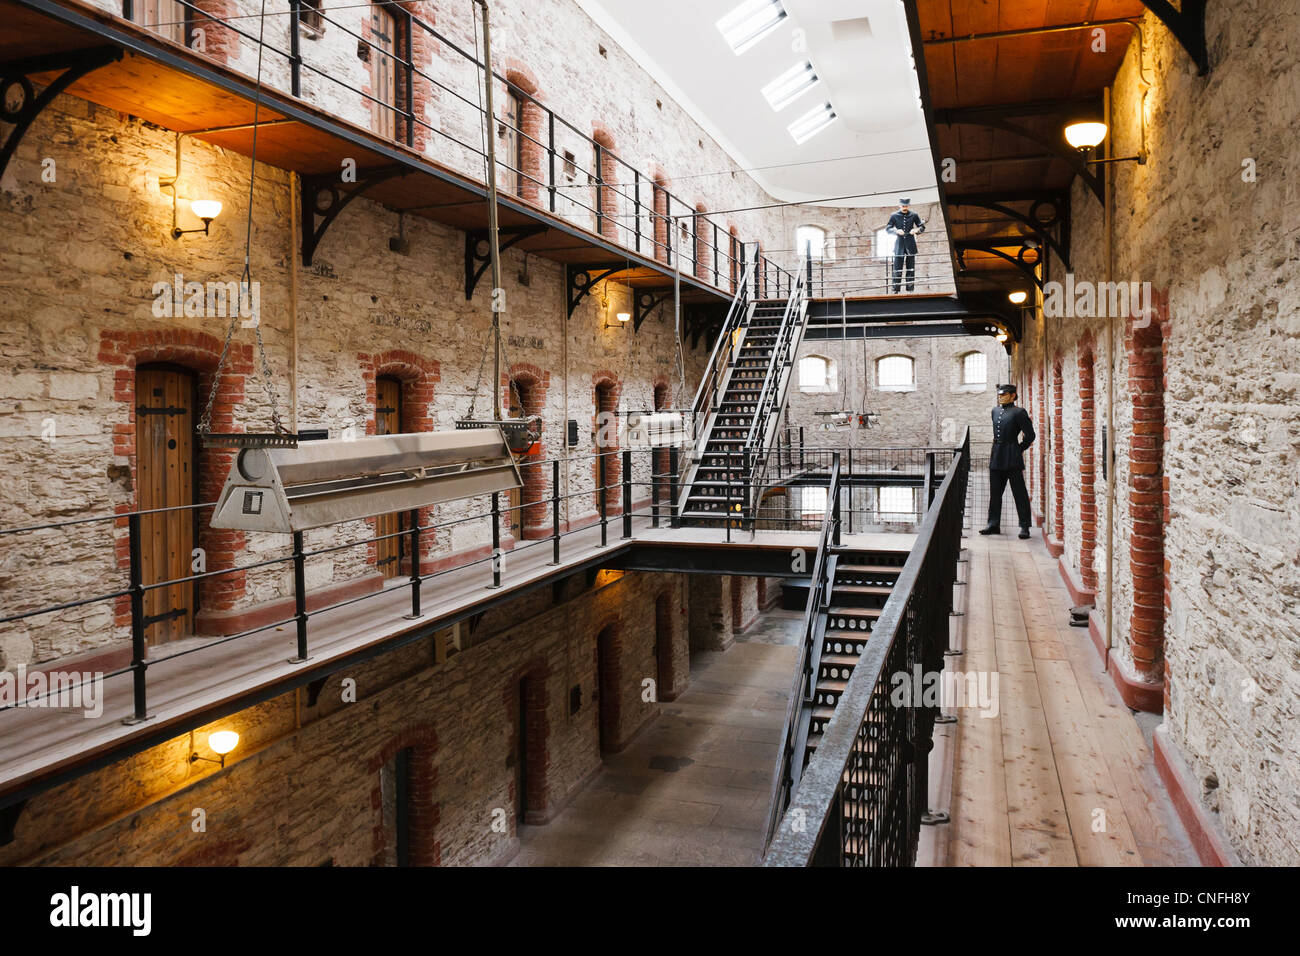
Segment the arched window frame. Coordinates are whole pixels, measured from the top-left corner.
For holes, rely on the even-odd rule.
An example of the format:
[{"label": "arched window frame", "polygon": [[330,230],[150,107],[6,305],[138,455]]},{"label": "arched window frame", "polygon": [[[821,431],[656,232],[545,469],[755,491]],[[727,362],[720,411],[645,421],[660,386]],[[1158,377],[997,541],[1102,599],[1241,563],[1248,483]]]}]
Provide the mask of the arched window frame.
[{"label": "arched window frame", "polygon": [[809,238],[813,238],[807,233],[816,232],[820,237],[820,241],[812,241],[812,259],[817,260],[829,260],[834,258],[834,248],[832,236],[825,227],[812,223],[805,223],[796,227],[795,236],[796,258],[802,257]]},{"label": "arched window frame", "polygon": [[[829,394],[838,391],[838,369],[834,360],[825,356],[813,354],[801,357],[798,366],[798,388],[802,394]],[[812,371],[820,365],[820,376]]]},{"label": "arched window frame", "polygon": [[[988,390],[988,358],[986,353],[976,349],[967,351],[956,356],[957,362],[956,376],[958,391],[981,392]],[[970,366],[971,360],[977,357],[982,360],[979,380],[972,379]]]},{"label": "arched window frame", "polygon": [[[915,361],[912,356],[897,353],[878,357],[875,364],[876,389],[883,391],[913,391],[917,389]],[[886,362],[895,359],[906,360],[908,373],[906,382],[898,381],[896,376],[890,376],[888,383],[884,374]]]}]

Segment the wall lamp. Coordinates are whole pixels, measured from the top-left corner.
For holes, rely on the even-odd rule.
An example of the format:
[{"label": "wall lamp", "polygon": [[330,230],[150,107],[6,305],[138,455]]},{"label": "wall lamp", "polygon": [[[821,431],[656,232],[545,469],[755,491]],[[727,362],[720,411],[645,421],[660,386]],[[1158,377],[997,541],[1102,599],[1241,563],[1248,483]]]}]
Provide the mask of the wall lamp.
[{"label": "wall lamp", "polygon": [[211,750],[218,755],[219,759],[203,757],[196,752],[192,752],[189,759],[190,764],[200,761],[204,761],[217,763],[224,768],[226,756],[236,748],[240,738],[238,733],[233,731],[218,731],[209,735],[208,744]]},{"label": "wall lamp", "polygon": [[168,180],[160,180],[159,188],[169,188],[172,193],[172,227],[171,234],[173,239],[178,239],[183,235],[193,233],[209,234],[210,223],[221,214],[223,206],[220,201],[212,199],[195,199],[190,202],[191,212],[204,223],[202,229],[179,229],[177,218],[177,206],[178,202],[177,185],[181,176],[181,138],[182,134],[177,134],[176,151],[176,169],[174,177]]},{"label": "wall lamp", "polygon": [[1023,305],[1027,300],[1027,293],[1022,290],[1018,290],[1009,293],[1008,298],[1010,302],[1016,305]]},{"label": "wall lamp", "polygon": [[[1079,121],[1067,125],[1064,130],[1064,137],[1071,147],[1085,154],[1090,150],[1100,145],[1107,137],[1109,131],[1106,123],[1095,121]],[[1126,157],[1116,157],[1086,160],[1089,164],[1098,164],[1131,161],[1144,165],[1146,160],[1145,155]]]}]

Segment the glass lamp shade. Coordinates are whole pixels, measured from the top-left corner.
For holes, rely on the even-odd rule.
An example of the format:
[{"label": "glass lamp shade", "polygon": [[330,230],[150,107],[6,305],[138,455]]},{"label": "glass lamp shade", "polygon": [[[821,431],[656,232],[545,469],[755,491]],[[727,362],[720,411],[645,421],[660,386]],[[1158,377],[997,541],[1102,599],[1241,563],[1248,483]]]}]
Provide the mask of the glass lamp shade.
[{"label": "glass lamp shade", "polygon": [[220,756],[224,756],[234,750],[239,741],[239,733],[232,731],[219,731],[209,735],[208,742],[212,751]]},{"label": "glass lamp shade", "polygon": [[1023,291],[1012,291],[1008,297],[1011,302],[1018,305],[1023,304],[1027,299],[1027,293]]},{"label": "glass lamp shade", "polygon": [[630,313],[626,312],[620,312],[616,314],[617,321],[622,322],[626,322],[630,321],[632,317]]},{"label": "glass lamp shade", "polygon": [[1097,146],[1104,140],[1107,134],[1107,127],[1104,123],[1096,122],[1081,122],[1068,125],[1065,129],[1064,134],[1067,141],[1073,148],[1082,150]]},{"label": "glass lamp shade", "polygon": [[191,201],[191,208],[194,214],[199,218],[206,221],[212,220],[218,217],[223,207],[220,201],[205,199],[200,199]]}]

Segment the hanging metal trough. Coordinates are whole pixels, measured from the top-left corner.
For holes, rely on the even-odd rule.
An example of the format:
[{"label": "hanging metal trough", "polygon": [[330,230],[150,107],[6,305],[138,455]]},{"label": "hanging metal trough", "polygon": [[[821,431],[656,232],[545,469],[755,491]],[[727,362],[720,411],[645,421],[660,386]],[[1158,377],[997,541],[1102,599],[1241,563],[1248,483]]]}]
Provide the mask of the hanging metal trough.
[{"label": "hanging metal trough", "polygon": [[377,436],[353,440],[307,442],[295,448],[242,448],[223,487],[210,527],[287,533],[474,496],[517,489],[523,486],[519,471],[499,427]]}]

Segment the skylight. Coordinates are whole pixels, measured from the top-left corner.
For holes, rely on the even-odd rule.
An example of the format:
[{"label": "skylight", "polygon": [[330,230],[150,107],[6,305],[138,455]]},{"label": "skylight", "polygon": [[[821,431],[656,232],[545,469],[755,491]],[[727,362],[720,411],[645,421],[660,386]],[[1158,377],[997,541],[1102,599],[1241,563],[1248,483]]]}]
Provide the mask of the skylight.
[{"label": "skylight", "polygon": [[753,46],[770,33],[788,16],[780,0],[746,0],[741,5],[717,21],[717,26],[735,54],[740,55]]},{"label": "skylight", "polygon": [[826,128],[835,120],[837,115],[829,102],[825,102],[816,107],[793,122],[788,129],[797,144],[802,144]]},{"label": "skylight", "polygon": [[762,88],[762,92],[774,110],[779,112],[820,81],[811,62],[805,61],[784,72]]}]

